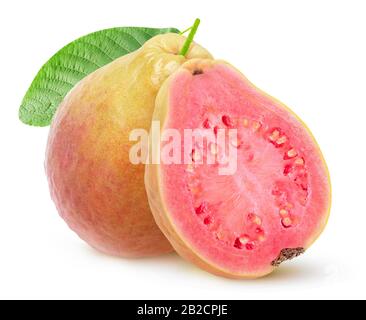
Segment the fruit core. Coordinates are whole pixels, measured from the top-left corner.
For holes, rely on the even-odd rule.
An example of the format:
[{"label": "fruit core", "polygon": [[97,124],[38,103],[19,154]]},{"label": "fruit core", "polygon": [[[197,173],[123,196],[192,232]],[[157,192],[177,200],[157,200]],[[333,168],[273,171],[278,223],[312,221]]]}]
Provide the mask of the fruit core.
[{"label": "fruit core", "polygon": [[[222,150],[214,143],[203,145],[195,144],[192,153],[192,164],[188,164],[185,171],[186,187],[191,196],[192,204],[191,210],[198,222],[206,226],[210,232],[214,235],[216,240],[231,246],[237,250],[255,250],[260,244],[266,240],[266,225],[263,221],[268,213],[268,208],[264,209],[258,206],[255,199],[259,197],[266,198],[265,202],[277,216],[276,223],[284,229],[295,227],[302,219],[308,196],[308,175],[306,165],[306,155],[298,151],[291,145],[291,141],[280,127],[272,128],[265,123],[255,119],[233,117],[226,114],[214,114],[212,112],[201,119],[201,127],[217,133],[218,129],[237,128],[238,138],[234,141],[229,141],[231,145],[237,148],[238,158],[238,169],[236,174],[231,176],[218,175],[219,158],[225,156],[226,150]],[[215,163],[211,165],[203,164],[208,153],[215,156]]]}]

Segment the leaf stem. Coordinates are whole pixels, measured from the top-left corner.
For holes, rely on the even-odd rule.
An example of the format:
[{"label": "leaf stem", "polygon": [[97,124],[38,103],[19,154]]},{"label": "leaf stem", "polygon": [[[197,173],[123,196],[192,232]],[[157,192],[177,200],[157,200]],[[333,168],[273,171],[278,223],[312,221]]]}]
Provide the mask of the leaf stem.
[{"label": "leaf stem", "polygon": [[196,33],[199,25],[200,23],[200,19],[197,18],[194,23],[186,40],[179,54],[184,56],[186,55],[188,51]]}]

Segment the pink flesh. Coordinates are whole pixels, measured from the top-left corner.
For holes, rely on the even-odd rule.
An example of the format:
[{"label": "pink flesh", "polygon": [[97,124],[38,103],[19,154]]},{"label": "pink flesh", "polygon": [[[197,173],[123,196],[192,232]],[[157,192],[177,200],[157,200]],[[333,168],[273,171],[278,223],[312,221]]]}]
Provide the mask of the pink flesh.
[{"label": "pink flesh", "polygon": [[[329,201],[329,186],[326,169],[314,141],[298,120],[278,103],[261,93],[234,70],[224,65],[216,65],[195,76],[187,71],[180,72],[173,81],[170,91],[170,100],[169,113],[164,128],[178,128],[182,133],[184,128],[207,128],[212,131],[230,126],[238,130],[238,169],[235,175],[221,177],[218,173],[218,165],[199,164],[193,165],[193,169],[186,164],[178,165],[161,165],[161,175],[164,198],[172,221],[178,233],[194,251],[211,264],[234,273],[254,274],[266,271],[283,248],[306,247],[319,233],[325,222]],[[202,151],[199,146],[195,146],[195,152]],[[297,159],[298,165],[293,165]]]}]

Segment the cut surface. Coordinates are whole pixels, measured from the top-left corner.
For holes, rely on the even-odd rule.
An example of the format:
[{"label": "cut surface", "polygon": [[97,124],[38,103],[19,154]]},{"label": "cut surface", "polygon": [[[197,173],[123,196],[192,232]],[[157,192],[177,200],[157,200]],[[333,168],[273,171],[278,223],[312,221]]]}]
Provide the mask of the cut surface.
[{"label": "cut surface", "polygon": [[[301,122],[278,102],[261,92],[251,84],[238,72],[224,63],[200,62],[199,68],[188,65],[170,80],[165,105],[166,110],[163,128],[177,128],[183,137],[184,129],[204,129],[216,135],[224,128],[228,144],[223,148],[214,143],[194,143],[191,152],[193,164],[161,164],[157,170],[163,211],[157,219],[169,224],[172,231],[165,233],[179,253],[183,244],[185,257],[194,256],[190,259],[217,272],[235,276],[259,276],[271,272],[280,262],[298,255],[300,248],[307,248],[321,232],[326,222],[329,207],[330,191],[328,176],[324,161],[314,139]],[[231,175],[220,175],[218,169],[227,165],[221,162],[226,157],[230,157],[228,146],[234,147],[237,153],[236,172]],[[229,138],[228,129],[237,129],[237,139]],[[207,163],[212,154],[215,159],[214,163]],[[200,70],[199,74],[191,70]]]}]

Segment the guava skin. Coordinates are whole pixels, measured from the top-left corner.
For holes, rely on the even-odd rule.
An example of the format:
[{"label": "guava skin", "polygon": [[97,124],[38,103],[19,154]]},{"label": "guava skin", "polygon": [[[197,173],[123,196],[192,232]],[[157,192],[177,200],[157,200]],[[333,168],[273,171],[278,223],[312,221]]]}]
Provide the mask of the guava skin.
[{"label": "guava skin", "polygon": [[151,256],[171,252],[172,248],[155,223],[148,204],[144,183],[144,164],[134,165],[129,162],[129,150],[136,142],[128,140],[131,130],[139,128],[149,130],[157,92],[165,79],[190,58],[211,58],[210,53],[194,43],[186,57],[177,55],[186,38],[176,34],[167,34],[157,36],[145,43],[143,47],[135,52],[120,58],[89,75],[78,84],[66,97],[58,109],[51,126],[47,148],[45,165],[51,194],[60,215],[74,232],[94,248],[107,254],[129,258]]}]

